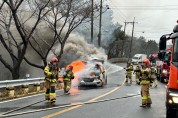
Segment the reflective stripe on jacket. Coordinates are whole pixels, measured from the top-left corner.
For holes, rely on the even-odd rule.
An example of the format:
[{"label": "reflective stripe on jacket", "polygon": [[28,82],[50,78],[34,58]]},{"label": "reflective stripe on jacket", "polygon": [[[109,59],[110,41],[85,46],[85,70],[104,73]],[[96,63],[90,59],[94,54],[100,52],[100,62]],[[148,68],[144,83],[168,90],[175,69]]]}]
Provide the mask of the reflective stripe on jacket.
[{"label": "reflective stripe on jacket", "polygon": [[149,80],[151,75],[151,71],[150,68],[144,68],[146,69],[142,69],[141,72],[141,84],[150,84],[150,80]]},{"label": "reflective stripe on jacket", "polygon": [[66,73],[63,77],[63,80],[66,81],[71,81],[69,80],[74,79],[74,75],[72,71],[66,71]]},{"label": "reflective stripe on jacket", "polygon": [[45,80],[52,82],[56,82],[56,81],[58,78],[59,69],[57,70],[51,71],[49,67],[47,65],[44,70],[44,74],[46,75]]},{"label": "reflective stripe on jacket", "polygon": [[133,71],[137,74],[135,75],[140,75],[141,71],[139,67],[135,67],[137,68]]},{"label": "reflective stripe on jacket", "polygon": [[132,73],[133,69],[131,65],[127,67],[126,70],[128,74]]}]

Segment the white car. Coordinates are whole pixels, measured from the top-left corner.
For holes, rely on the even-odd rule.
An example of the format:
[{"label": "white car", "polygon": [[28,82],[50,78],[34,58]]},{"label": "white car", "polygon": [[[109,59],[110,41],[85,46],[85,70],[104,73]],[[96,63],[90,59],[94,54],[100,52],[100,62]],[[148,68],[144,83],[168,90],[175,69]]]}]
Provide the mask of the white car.
[{"label": "white car", "polygon": [[134,64],[138,64],[143,62],[143,60],[147,58],[147,55],[145,54],[135,54],[132,59],[132,63]]},{"label": "white car", "polygon": [[[83,74],[79,76],[79,83],[78,85],[79,87],[84,86],[90,86],[92,85],[97,86],[101,86],[99,87],[106,85],[107,83],[107,76],[106,71],[103,75],[102,73],[100,69],[101,68],[96,68],[94,64],[93,66],[85,70],[86,73],[83,73]],[[101,79],[100,81],[100,77],[101,75],[104,79],[104,83],[103,85]]]}]

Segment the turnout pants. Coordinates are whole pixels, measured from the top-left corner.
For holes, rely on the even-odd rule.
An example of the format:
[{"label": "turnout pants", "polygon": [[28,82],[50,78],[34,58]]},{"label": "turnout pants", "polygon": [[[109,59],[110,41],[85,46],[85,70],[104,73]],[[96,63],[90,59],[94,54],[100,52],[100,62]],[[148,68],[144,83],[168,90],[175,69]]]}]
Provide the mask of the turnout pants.
[{"label": "turnout pants", "polygon": [[130,81],[130,84],[132,84],[132,73],[127,73],[126,77],[126,81],[125,81],[127,84],[129,78]]},{"label": "turnout pants", "polygon": [[71,88],[71,80],[66,80],[62,81],[64,82],[64,93],[67,93]]},{"label": "turnout pants", "polygon": [[144,84],[142,85],[141,86],[142,100],[142,105],[152,104],[151,97],[150,98],[149,88],[150,84]]},{"label": "turnout pants", "polygon": [[136,83],[138,84],[139,83],[140,75],[141,74],[136,74],[135,79]]},{"label": "turnout pants", "polygon": [[46,100],[55,100],[56,98],[56,94],[55,90],[56,86],[56,82],[50,82],[49,80],[45,80],[45,86],[46,90],[45,97]]}]

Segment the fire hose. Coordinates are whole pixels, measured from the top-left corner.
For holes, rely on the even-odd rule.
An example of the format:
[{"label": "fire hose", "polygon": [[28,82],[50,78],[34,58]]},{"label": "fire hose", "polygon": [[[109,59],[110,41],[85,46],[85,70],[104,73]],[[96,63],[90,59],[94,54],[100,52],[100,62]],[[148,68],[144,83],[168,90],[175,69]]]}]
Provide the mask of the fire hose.
[{"label": "fire hose", "polygon": [[[81,103],[73,104],[68,104],[66,105],[53,107],[49,108],[41,109],[30,111],[23,112],[17,113],[5,115],[5,113],[4,114],[0,114],[0,117],[4,118],[7,117],[17,116],[20,115],[33,113],[38,112],[50,110],[62,108],[71,107],[80,105],[91,104],[104,102],[117,100],[122,99],[130,98],[135,97],[141,95],[139,94],[134,94],[136,95],[132,95],[121,97],[119,97],[107,99],[95,101],[90,101]],[[20,110],[19,108],[18,110]],[[6,113],[7,114],[7,111]]]}]

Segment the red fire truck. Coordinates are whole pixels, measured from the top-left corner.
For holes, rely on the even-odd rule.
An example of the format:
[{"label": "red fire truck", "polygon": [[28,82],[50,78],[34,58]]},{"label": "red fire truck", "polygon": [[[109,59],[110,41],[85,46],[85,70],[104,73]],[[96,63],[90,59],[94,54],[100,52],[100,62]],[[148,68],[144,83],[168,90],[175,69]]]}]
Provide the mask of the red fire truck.
[{"label": "red fire truck", "polygon": [[173,33],[167,35],[163,35],[160,39],[159,46],[160,53],[159,51],[158,56],[161,59],[163,59],[165,55],[166,45],[166,43],[169,41],[167,40],[172,40],[172,49],[170,61],[170,72],[169,81],[167,85],[166,98],[166,118],[176,118],[176,114],[178,110],[178,25],[176,25],[173,30]]},{"label": "red fire truck", "polygon": [[162,82],[168,82],[170,73],[170,57],[171,53],[170,49],[168,49],[164,51],[164,56],[161,60],[157,60],[156,62],[157,72],[157,76],[158,80],[160,80]]}]

